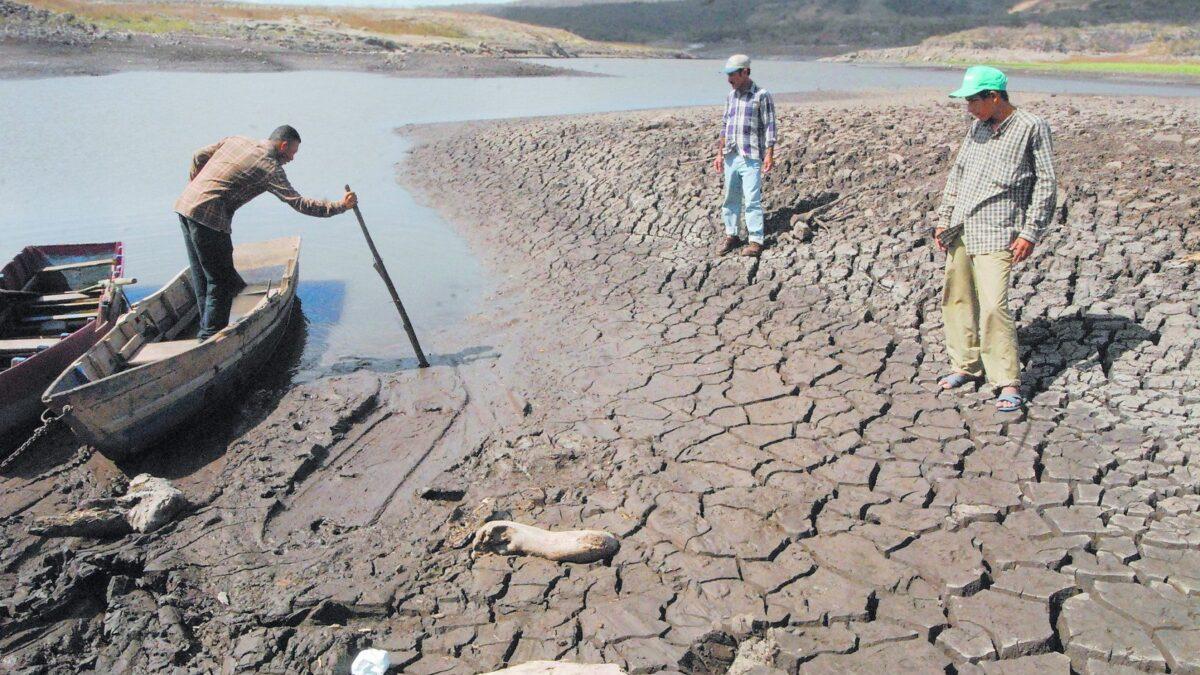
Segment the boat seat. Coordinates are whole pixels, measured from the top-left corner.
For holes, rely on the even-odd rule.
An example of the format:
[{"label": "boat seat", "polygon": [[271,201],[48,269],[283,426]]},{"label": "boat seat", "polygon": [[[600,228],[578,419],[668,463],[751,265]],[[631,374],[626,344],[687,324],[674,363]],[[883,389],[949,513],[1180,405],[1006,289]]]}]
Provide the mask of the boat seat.
[{"label": "boat seat", "polygon": [[184,339],[186,340],[165,341],[148,343],[139,350],[135,356],[127,361],[129,367],[134,367],[163,360],[180,354],[199,345],[196,339]]},{"label": "boat seat", "polygon": [[53,338],[26,338],[0,339],[0,352],[31,353],[42,349],[46,349],[52,347],[60,342],[60,338],[55,337]]},{"label": "boat seat", "polygon": [[248,314],[258,305],[262,298],[263,292],[260,291],[256,293],[248,293],[244,292],[234,297],[231,307],[229,322],[231,325],[237,322],[243,318]]},{"label": "boat seat", "polygon": [[105,259],[84,261],[44,267],[37,272],[37,274],[48,274],[52,273],[72,270],[83,269],[107,265],[115,265],[118,259],[112,258]]}]

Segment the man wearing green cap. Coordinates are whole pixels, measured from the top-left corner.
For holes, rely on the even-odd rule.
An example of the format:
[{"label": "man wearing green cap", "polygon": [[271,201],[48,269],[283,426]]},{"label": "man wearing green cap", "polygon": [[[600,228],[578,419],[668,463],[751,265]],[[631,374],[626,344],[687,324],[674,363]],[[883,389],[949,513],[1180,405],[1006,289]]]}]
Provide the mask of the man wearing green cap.
[{"label": "man wearing green cap", "polygon": [[1000,392],[995,405],[1002,412],[1018,411],[1024,402],[1020,392],[1020,366],[1014,320],[1007,306],[1011,266],[1028,258],[1050,221],[1055,207],[1057,189],[1050,128],[1044,120],[1009,103],[1006,76],[994,67],[976,66],[967,69],[962,86],[949,96],[966,100],[968,112],[976,119],[961,146],[946,183],[935,236],[938,247],[948,253],[943,292],[943,316],[948,350],[954,371],[938,380],[941,388],[952,389],[985,377]]}]

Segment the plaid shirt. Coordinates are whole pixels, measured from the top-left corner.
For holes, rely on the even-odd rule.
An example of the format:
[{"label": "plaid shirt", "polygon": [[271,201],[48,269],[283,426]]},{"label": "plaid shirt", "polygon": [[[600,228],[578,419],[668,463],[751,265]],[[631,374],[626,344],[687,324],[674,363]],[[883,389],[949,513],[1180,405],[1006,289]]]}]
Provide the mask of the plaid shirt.
[{"label": "plaid shirt", "polygon": [[743,91],[731,90],[727,97],[726,109],[723,118],[723,153],[728,154],[737,152],[747,159],[762,160],[765,154],[766,149],[774,146],[777,140],[774,104],[771,95],[751,81],[750,86]]},{"label": "plaid shirt", "polygon": [[1051,219],[1056,204],[1057,188],[1050,127],[1043,119],[1017,108],[994,132],[988,122],[976,121],[964,140],[947,180],[939,213],[940,225],[948,228],[963,227],[962,240],[971,255],[1005,250],[1017,236],[1036,243]]},{"label": "plaid shirt", "polygon": [[276,156],[276,149],[270,141],[261,141],[239,136],[232,136],[197,151],[193,158],[187,186],[173,207],[177,213],[218,231],[230,232],[233,213],[246,203],[264,192],[270,192],[299,212],[309,216],[329,217],[346,211],[338,202],[303,197],[293,188]]}]

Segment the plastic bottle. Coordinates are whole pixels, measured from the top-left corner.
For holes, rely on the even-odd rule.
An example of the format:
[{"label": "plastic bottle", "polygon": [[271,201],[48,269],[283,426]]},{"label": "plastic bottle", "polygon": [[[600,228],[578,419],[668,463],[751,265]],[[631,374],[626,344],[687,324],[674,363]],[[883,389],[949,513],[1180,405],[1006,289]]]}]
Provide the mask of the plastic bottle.
[{"label": "plastic bottle", "polygon": [[390,659],[387,651],[378,649],[365,649],[358,653],[351,666],[351,675],[384,675],[390,666]]}]

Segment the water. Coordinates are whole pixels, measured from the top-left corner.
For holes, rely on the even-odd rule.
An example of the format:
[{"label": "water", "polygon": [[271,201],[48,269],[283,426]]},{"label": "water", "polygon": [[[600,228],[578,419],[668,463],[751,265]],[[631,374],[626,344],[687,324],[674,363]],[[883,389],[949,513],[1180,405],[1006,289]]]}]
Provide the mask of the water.
[{"label": "water", "polygon": [[[440,353],[436,340],[482,309],[487,282],[469,248],[434,211],[420,206],[394,180],[408,143],[393,130],[406,124],[718,104],[727,89],[718,61],[583,59],[551,62],[607,77],[456,79],[410,79],[350,72],[247,73],[229,74],[132,72],[112,76],[0,81],[0,256],[6,260],[27,244],[123,240],[127,273],[141,281],[130,295],[145,296],[185,266],[185,256],[172,204],[186,182],[192,152],[231,133],[265,137],[279,123],[294,124],[304,138],[300,153],[286,170],[301,194],[337,199],[345,182],[360,194],[362,211],[402,298],[430,354]],[[234,221],[234,243],[300,234],[303,238],[300,295],[310,327],[301,364],[307,372],[320,372],[351,356],[393,359],[411,354],[406,339],[351,213],[324,220],[301,216],[266,194],[239,210]],[[935,87],[949,91],[959,84],[955,72],[803,62],[761,61],[754,64],[755,79],[775,92]],[[1200,87],[1015,76],[1013,90],[1109,94],[1200,95]],[[437,165],[412,168],[438,174]]]}]

